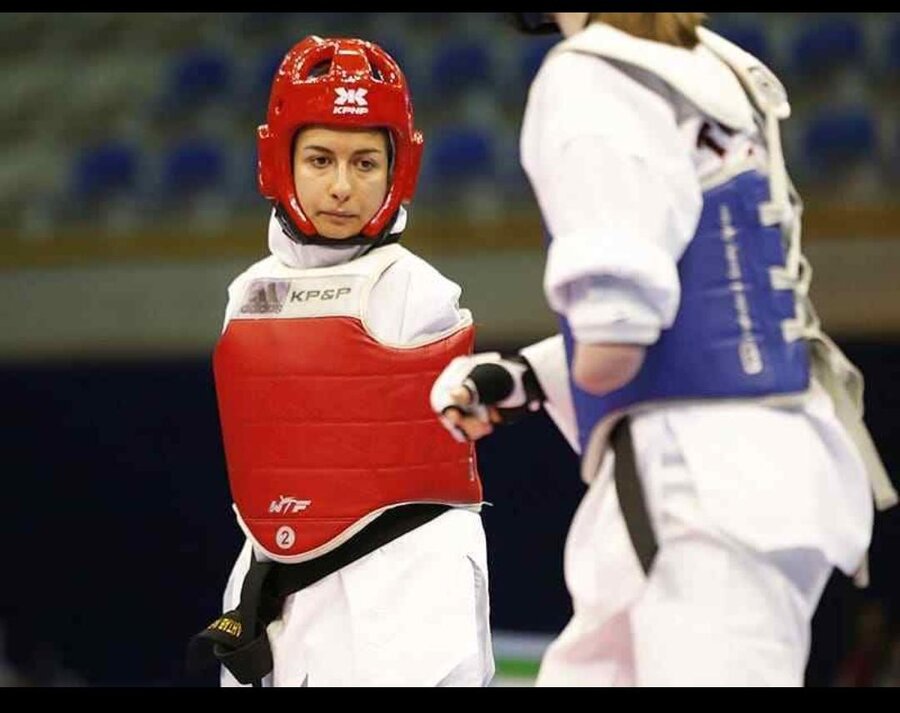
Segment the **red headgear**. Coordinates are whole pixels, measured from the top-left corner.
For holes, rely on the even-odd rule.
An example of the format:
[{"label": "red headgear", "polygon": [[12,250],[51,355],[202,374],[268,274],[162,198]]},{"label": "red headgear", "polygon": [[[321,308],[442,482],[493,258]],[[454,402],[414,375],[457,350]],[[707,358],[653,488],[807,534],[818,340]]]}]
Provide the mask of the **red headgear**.
[{"label": "red headgear", "polygon": [[394,217],[400,205],[411,201],[415,191],[423,146],[423,135],[413,126],[413,109],[405,77],[394,59],[375,44],[357,39],[325,39],[310,35],[295,45],[286,55],[277,72],[271,90],[266,123],[258,128],[258,183],[262,195],[278,204],[301,233],[309,237],[316,237],[316,229],[303,211],[295,193],[292,166],[293,139],[300,127],[313,124],[336,128],[384,128],[390,132],[393,146],[393,163],[391,181],[383,204],[361,231],[361,236],[374,239],[380,235]]}]

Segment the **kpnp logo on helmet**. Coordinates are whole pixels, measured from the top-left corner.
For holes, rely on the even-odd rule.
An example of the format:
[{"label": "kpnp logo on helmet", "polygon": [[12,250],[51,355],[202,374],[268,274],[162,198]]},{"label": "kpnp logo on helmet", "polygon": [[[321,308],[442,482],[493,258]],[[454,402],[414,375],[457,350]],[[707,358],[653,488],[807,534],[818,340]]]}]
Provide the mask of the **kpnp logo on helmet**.
[{"label": "kpnp logo on helmet", "polygon": [[[364,114],[368,113],[368,104],[365,96],[369,91],[364,88],[347,89],[343,87],[338,87],[334,90],[337,96],[335,96],[333,114]],[[346,106],[348,105],[357,105],[355,106]]]}]

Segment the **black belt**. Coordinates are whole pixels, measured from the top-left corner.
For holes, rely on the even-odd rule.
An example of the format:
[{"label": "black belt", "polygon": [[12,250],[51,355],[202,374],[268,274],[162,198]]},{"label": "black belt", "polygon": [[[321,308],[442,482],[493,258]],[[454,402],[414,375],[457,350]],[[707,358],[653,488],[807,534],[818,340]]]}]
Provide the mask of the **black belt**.
[{"label": "black belt", "polygon": [[389,509],[339,547],[313,560],[295,564],[283,564],[270,561],[258,562],[252,552],[250,567],[242,585],[240,602],[237,608],[221,615],[205,629],[191,638],[188,649],[188,665],[194,670],[215,659],[229,670],[241,684],[261,685],[261,679],[273,669],[272,653],[266,631],[267,624],[280,617],[285,597],[306,587],[406,533],[430,521],[451,507],[443,504],[410,504]]},{"label": "black belt", "polygon": [[658,549],[658,545],[647,510],[642,486],[638,475],[630,426],[630,420],[626,417],[619,421],[611,433],[611,442],[615,454],[614,479],[619,503],[632,544],[645,574],[649,573]]}]

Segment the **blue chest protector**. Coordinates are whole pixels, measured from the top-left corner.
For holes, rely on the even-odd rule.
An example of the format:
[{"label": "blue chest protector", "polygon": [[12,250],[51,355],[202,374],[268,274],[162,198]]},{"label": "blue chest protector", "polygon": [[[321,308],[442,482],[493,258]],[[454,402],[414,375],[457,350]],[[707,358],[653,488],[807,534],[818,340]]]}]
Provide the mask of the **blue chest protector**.
[{"label": "blue chest protector", "polygon": [[[767,177],[751,169],[703,193],[703,208],[696,232],[678,264],[681,292],[680,306],[675,321],[647,351],[643,366],[635,378],[622,388],[599,397],[589,394],[570,381],[578,423],[582,453],[595,426],[608,415],[645,404],[677,400],[725,399],[746,399],[803,392],[809,387],[809,354],[805,340],[786,341],[781,323],[795,317],[795,293],[791,290],[775,290],[772,285],[769,268],[781,268],[786,263],[780,227],[760,224],[759,207],[770,198]],[[574,352],[572,332],[566,319],[560,317],[570,371]]]}]

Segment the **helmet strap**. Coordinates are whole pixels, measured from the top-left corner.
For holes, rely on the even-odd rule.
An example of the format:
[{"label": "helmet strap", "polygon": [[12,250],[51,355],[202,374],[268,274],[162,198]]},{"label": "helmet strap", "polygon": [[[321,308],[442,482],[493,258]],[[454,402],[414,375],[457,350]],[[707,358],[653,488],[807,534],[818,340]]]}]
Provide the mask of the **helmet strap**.
[{"label": "helmet strap", "polygon": [[279,202],[273,200],[276,218],[287,236],[297,244],[326,246],[330,247],[352,245],[364,245],[371,246],[366,253],[380,246],[399,241],[402,233],[389,233],[396,221],[399,208],[393,215],[390,220],[385,223],[385,227],[373,239],[360,234],[344,239],[338,240],[327,238],[317,234],[308,235],[299,230],[287,212]]}]

